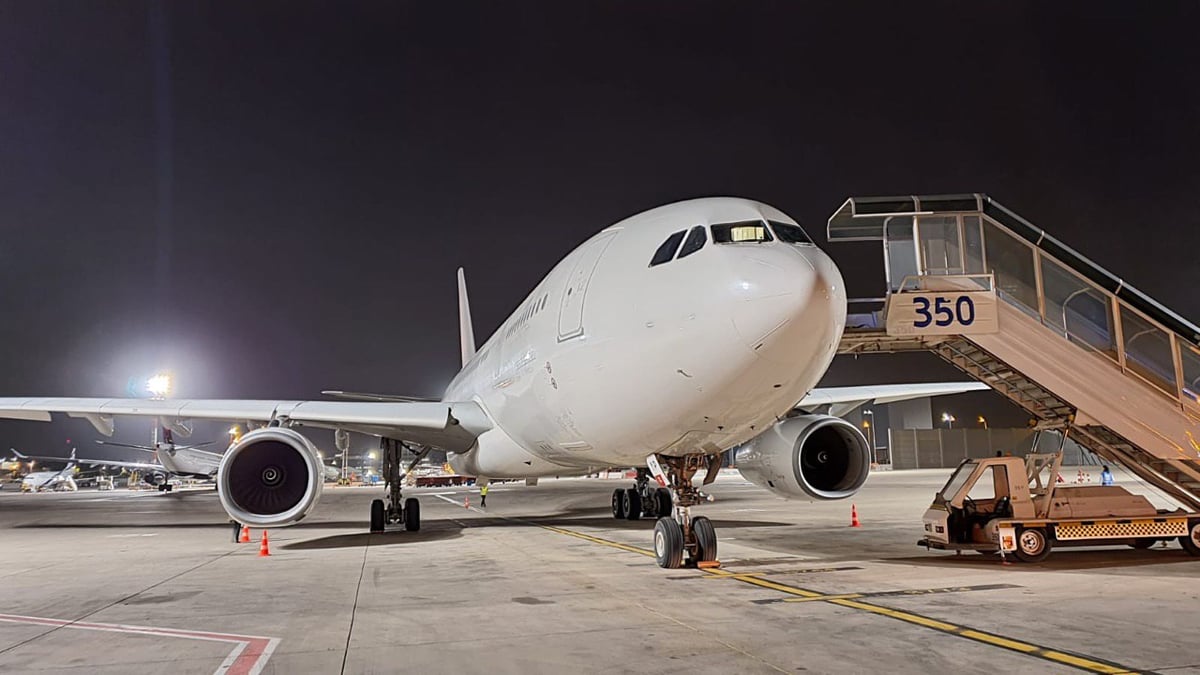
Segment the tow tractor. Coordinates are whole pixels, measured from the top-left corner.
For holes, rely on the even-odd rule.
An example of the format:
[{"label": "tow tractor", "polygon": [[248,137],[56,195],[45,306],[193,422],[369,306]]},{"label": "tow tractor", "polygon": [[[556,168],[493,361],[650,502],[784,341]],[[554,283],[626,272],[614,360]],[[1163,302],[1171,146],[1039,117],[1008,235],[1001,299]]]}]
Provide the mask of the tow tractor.
[{"label": "tow tractor", "polygon": [[1200,556],[1200,513],[1158,510],[1144,496],[1136,495],[1119,486],[1088,486],[1066,485],[1057,482],[1062,459],[1062,451],[1051,454],[1030,454],[1025,457],[1003,457],[964,460],[939,492],[923,518],[925,536],[917,544],[932,549],[961,551],[970,549],[985,554],[1012,554],[1023,563],[1043,561],[1055,546],[1127,545],[1137,549],[1149,548],[1158,542],[1176,538],[1190,555]]}]

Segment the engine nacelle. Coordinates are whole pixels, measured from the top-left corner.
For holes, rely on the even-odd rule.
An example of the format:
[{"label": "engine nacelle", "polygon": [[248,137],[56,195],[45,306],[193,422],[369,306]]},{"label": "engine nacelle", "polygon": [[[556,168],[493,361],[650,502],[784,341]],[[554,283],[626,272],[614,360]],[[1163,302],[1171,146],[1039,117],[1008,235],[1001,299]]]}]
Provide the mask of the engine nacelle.
[{"label": "engine nacelle", "polygon": [[249,432],[225,452],[218,470],[217,481],[219,498],[228,515],[240,524],[262,527],[271,527],[292,524],[304,518],[317,503],[323,487],[324,471],[318,451],[306,437],[296,431],[282,427],[268,427]]},{"label": "engine nacelle", "polygon": [[144,482],[152,486],[158,487],[166,483],[168,479],[167,474],[155,471],[144,475],[143,478]]},{"label": "engine nacelle", "polygon": [[827,415],[803,415],[783,420],[737,450],[736,465],[742,475],[751,482],[785,498],[831,500],[849,497],[856,493],[866,481],[870,469],[871,453],[864,435],[852,424],[841,418]]}]

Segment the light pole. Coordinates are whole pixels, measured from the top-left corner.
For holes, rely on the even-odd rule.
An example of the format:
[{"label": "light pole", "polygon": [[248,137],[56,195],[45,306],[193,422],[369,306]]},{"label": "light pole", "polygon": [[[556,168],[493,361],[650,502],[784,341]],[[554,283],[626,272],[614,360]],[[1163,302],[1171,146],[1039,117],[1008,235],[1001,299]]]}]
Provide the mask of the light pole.
[{"label": "light pole", "polygon": [[953,429],[953,423],[957,420],[954,416],[947,412],[944,412],[941,418],[943,422],[947,423],[947,428]]},{"label": "light pole", "polygon": [[870,445],[870,455],[872,465],[877,463],[876,451],[875,434],[873,421],[874,417],[873,411],[868,409],[863,411],[863,416],[869,416],[870,420],[863,420],[863,426],[867,431],[868,441]]},{"label": "light pole", "polygon": [[984,429],[989,429],[988,424],[986,419],[983,415],[979,415],[977,421],[981,424]]}]

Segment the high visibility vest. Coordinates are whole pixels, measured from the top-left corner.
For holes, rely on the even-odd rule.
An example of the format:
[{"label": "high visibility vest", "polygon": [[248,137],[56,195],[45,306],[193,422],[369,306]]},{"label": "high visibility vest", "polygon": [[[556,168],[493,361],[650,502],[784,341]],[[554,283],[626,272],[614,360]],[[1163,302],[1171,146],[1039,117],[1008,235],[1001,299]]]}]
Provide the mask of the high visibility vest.
[{"label": "high visibility vest", "polygon": [[480,492],[481,496],[486,496],[488,492],[488,486],[485,485],[480,488]]}]

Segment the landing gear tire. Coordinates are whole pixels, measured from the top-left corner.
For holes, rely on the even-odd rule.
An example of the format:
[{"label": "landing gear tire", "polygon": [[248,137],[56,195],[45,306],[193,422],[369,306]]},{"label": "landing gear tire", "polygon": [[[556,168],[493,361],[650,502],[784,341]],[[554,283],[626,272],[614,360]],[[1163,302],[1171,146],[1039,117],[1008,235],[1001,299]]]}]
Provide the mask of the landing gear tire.
[{"label": "landing gear tire", "polygon": [[404,503],[404,517],[405,529],[410,532],[415,532],[420,530],[421,521],[420,520],[420,503],[418,499],[414,498],[407,498]]},{"label": "landing gear tire", "polygon": [[1021,531],[1018,535],[1017,547],[1014,553],[1018,560],[1029,563],[1035,563],[1044,560],[1051,552],[1052,544],[1042,528],[1029,528]]},{"label": "landing gear tire", "polygon": [[660,487],[655,490],[655,499],[657,507],[657,517],[668,517],[672,515],[673,504],[671,492],[668,488]]},{"label": "landing gear tire", "polygon": [[1143,550],[1151,548],[1159,540],[1155,539],[1139,539],[1129,544],[1130,547],[1139,550]]},{"label": "landing gear tire", "polygon": [[626,517],[625,508],[625,504],[624,489],[617,489],[613,491],[612,502],[612,513],[614,518],[619,519],[623,519]]},{"label": "landing gear tire", "polygon": [[382,533],[385,529],[385,507],[383,499],[376,499],[371,502],[370,513],[370,532],[375,533]]},{"label": "landing gear tire", "polygon": [[1200,520],[1190,522],[1189,534],[1179,538],[1180,544],[1187,553],[1193,556],[1200,556]]},{"label": "landing gear tire", "polygon": [[692,528],[696,546],[694,561],[699,562],[711,562],[717,560],[717,537],[713,525],[707,517],[700,516],[692,519]]},{"label": "landing gear tire", "polygon": [[625,518],[632,521],[640,519],[642,512],[642,501],[641,497],[636,489],[631,488],[624,491],[622,506]]},{"label": "landing gear tire", "polygon": [[682,527],[674,519],[667,517],[657,519],[654,531],[654,549],[656,561],[660,567],[667,569],[678,569],[682,564],[684,545],[684,539]]}]

